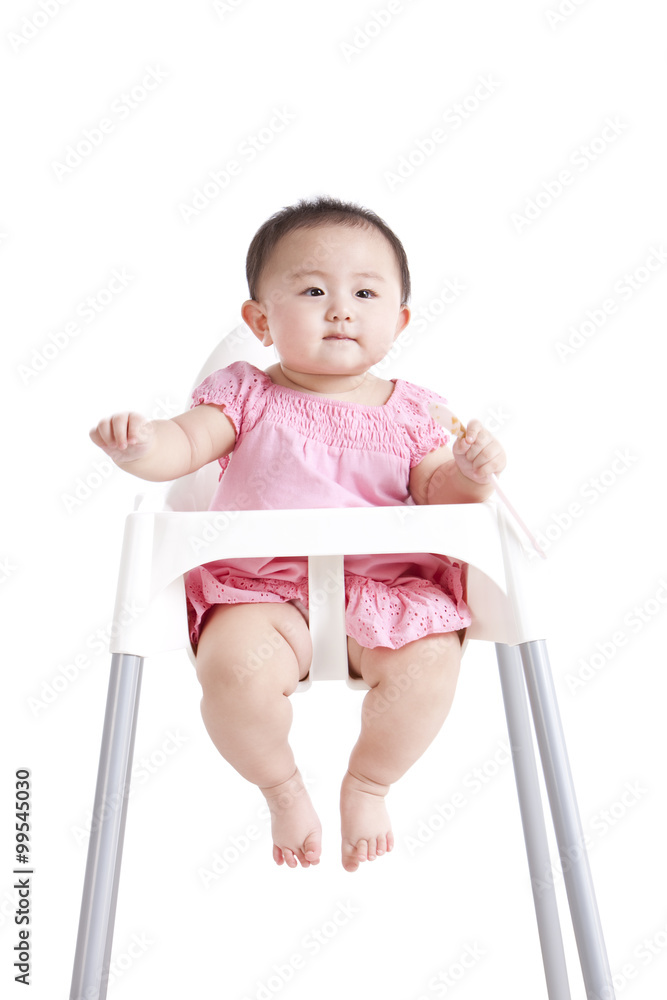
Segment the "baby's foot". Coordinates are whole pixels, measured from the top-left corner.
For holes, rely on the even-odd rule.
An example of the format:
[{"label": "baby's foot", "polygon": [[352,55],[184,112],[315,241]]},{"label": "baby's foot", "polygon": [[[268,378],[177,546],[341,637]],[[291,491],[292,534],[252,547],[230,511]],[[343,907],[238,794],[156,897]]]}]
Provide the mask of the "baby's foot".
[{"label": "baby's foot", "polygon": [[274,786],[264,788],[260,788],[268,803],[272,819],[273,857],[277,864],[282,865],[285,861],[290,868],[297,868],[297,858],[303,867],[319,864],[321,851],[321,825],[305,787],[298,768],[292,777]]},{"label": "baby's foot", "polygon": [[341,788],[341,800],[342,864],[346,871],[355,871],[364,860],[372,860],[392,850],[394,842],[390,821],[385,805],[385,796],[391,787],[354,776],[348,771],[343,780]]}]

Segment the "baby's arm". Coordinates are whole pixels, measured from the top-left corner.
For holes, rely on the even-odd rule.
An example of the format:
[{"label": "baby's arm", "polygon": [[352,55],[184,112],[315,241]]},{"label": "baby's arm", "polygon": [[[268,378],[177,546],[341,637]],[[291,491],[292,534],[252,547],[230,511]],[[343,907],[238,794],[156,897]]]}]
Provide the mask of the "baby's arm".
[{"label": "baby's arm", "polygon": [[184,476],[231,452],[235,443],[236,434],[234,425],[221,407],[213,404],[202,404],[169,420],[148,421],[139,414],[124,412],[102,420],[90,433],[91,440],[105,451],[118,466],[143,479],[151,481],[167,481]]},{"label": "baby's arm", "polygon": [[506,457],[501,445],[478,420],[472,420],[468,423],[465,438],[456,441],[452,449],[445,446],[431,452],[411,471],[409,487],[412,498],[416,504],[480,502],[488,498],[495,491],[491,476],[505,469]]}]

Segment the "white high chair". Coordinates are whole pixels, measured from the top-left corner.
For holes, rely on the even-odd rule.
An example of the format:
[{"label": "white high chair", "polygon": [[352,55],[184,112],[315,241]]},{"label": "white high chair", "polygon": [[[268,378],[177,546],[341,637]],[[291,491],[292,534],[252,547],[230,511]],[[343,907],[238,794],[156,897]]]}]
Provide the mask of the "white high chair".
[{"label": "white high chair", "polygon": [[[112,661],[93,814],[96,818],[90,838],[70,1000],[102,1000],[106,997],[143,659],[161,651],[186,648],[194,662],[188,636],[183,575],[191,567],[222,558],[307,555],[309,571],[309,624],[313,645],[312,670],[296,689],[305,692],[314,680],[344,680],[350,688],[367,690],[365,682],[349,677],[344,615],[343,556],[355,554],[425,552],[445,553],[467,564],[466,599],[473,617],[465,640],[480,639],[495,642],[549,1000],[571,1000],[531,729],[527,691],[550,805],[584,982],[589,1000],[614,1000],[614,992],[543,632],[539,625],[535,575],[541,565],[501,506],[492,499],[480,504],[270,511],[206,511],[220,471],[217,462],[164,487],[160,509],[151,509],[150,496],[141,496],[126,523],[111,643]],[[266,368],[266,353],[245,325],[238,327],[224,339],[205,364],[194,385],[215,370],[242,358]]]}]

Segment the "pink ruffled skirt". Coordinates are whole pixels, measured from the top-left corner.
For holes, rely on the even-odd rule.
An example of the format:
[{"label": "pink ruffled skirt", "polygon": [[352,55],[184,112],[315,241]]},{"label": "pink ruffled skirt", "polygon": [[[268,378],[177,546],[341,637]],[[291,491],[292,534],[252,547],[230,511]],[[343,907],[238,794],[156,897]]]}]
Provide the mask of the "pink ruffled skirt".
[{"label": "pink ruffled skirt", "polygon": [[[465,565],[442,555],[420,554],[390,554],[348,557],[345,562],[346,624],[347,634],[365,648],[385,647],[397,648],[426,635],[460,630],[471,624],[470,612],[465,601]],[[293,601],[304,608],[308,607],[307,559],[299,558],[247,559],[230,562],[215,561],[193,569],[186,576],[186,591],[191,644],[196,652],[203,615],[215,604],[279,602]]]}]

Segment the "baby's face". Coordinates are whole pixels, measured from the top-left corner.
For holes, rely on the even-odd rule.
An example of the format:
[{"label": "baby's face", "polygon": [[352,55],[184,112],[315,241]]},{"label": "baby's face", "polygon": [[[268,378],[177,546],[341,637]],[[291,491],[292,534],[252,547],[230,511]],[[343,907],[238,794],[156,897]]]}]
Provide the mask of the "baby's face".
[{"label": "baby's face", "polygon": [[274,249],[259,283],[258,300],[262,314],[260,328],[264,345],[274,344],[281,361],[289,369],[302,373],[351,375],[365,372],[387,354],[394,340],[409,321],[410,311],[401,305],[402,293],[400,271],[393,249],[381,233],[373,228],[355,228],[339,225],[327,225],[312,229],[299,229],[282,238]]}]

